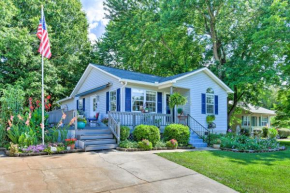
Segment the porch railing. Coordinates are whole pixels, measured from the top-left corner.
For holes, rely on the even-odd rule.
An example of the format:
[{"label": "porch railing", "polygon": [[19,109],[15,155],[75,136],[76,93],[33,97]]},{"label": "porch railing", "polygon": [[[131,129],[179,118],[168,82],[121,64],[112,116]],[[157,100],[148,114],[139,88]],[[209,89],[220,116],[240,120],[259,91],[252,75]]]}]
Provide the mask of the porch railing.
[{"label": "porch railing", "polygon": [[117,140],[117,144],[119,144],[120,140],[120,122],[117,122],[115,118],[113,117],[111,113],[109,113],[108,116],[108,126],[111,130],[113,134]]},{"label": "porch railing", "polygon": [[203,139],[203,141],[205,141],[205,137],[208,137],[208,144],[210,144],[210,130],[205,127],[202,125],[190,115],[188,114],[187,122],[188,126],[190,129],[192,131],[198,135],[199,137]]},{"label": "porch railing", "polygon": [[142,124],[160,126],[166,126],[174,122],[173,121],[172,115],[168,114],[152,113],[148,113],[128,112],[109,112],[109,116],[110,114],[116,121],[120,123],[120,125],[127,126],[132,126],[133,128],[138,125]]}]

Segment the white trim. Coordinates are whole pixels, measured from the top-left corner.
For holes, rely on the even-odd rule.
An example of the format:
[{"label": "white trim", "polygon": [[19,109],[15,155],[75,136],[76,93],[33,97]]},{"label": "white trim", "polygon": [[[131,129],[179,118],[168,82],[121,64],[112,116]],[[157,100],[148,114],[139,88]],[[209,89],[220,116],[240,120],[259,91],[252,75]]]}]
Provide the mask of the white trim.
[{"label": "white trim", "polygon": [[108,75],[114,78],[115,78],[120,81],[122,79],[116,76],[101,69],[93,64],[90,63],[89,65],[95,68]]},{"label": "white trim", "polygon": [[[108,90],[109,94],[109,111],[116,112],[117,110],[117,89],[109,91]],[[112,111],[111,108],[111,93],[114,92],[116,93],[116,107],[115,111]]]},{"label": "white trim", "polygon": [[157,113],[157,103],[158,103],[157,99],[157,95],[158,91],[143,89],[131,88],[131,112],[142,112],[140,111],[133,111],[133,99],[132,101],[133,94],[132,94],[134,89],[136,90],[140,90],[145,91],[144,93],[143,108],[147,101],[146,98],[146,93],[147,91],[152,92],[156,93],[155,94],[155,112],[149,112],[152,113]]},{"label": "white trim", "polygon": [[61,99],[56,102],[58,104],[65,101],[73,99],[73,97],[67,97],[62,99]]}]

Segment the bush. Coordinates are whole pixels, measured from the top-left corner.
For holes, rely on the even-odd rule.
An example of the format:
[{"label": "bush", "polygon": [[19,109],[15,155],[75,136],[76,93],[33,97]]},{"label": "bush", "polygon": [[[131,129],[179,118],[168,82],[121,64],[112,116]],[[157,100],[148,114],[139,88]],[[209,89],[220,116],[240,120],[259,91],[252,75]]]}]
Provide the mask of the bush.
[{"label": "bush", "polygon": [[171,124],[167,126],[166,125],[164,132],[164,139],[167,140],[175,139],[181,144],[187,145],[189,140],[190,134],[189,129],[188,127],[181,124]]},{"label": "bush", "polygon": [[[205,142],[211,146],[214,144],[215,144],[216,140],[220,139],[218,140],[222,139],[220,138],[224,136],[223,134],[210,134],[210,135],[205,137],[204,139],[204,143]],[[230,135],[230,133],[226,134],[229,135]],[[209,140],[210,138],[210,142],[209,144]]]},{"label": "bush", "polygon": [[273,139],[277,137],[278,133],[278,131],[274,128],[269,128],[268,133],[268,137]]},{"label": "bush", "polygon": [[130,128],[125,126],[121,126],[120,131],[120,137],[121,141],[123,141],[127,139],[129,137],[130,133]]},{"label": "bush", "polygon": [[290,136],[290,129],[278,129],[278,133],[281,139],[282,138],[288,138],[286,137]]},{"label": "bush", "polygon": [[267,136],[268,138],[268,128],[267,127],[263,127],[262,130],[262,137],[266,138]]},{"label": "bush", "polygon": [[162,141],[158,141],[155,146],[157,148],[161,148],[166,147],[166,143]]},{"label": "bush", "polygon": [[168,141],[167,140],[166,145],[167,147],[176,149],[178,147],[178,143],[177,140],[173,139],[172,139]]},{"label": "bush", "polygon": [[144,139],[148,139],[151,143],[152,141],[153,146],[157,145],[156,144],[160,139],[160,133],[159,129],[155,126],[151,125],[138,125],[133,132],[134,138],[137,140],[135,141],[140,141]]},{"label": "bush", "polygon": [[133,141],[125,140],[123,142],[122,140],[119,144],[119,147],[124,148],[138,148],[138,143]]},{"label": "bush", "polygon": [[241,135],[250,136],[250,132],[249,129],[245,128],[242,128],[240,132]]},{"label": "bush", "polygon": [[143,141],[138,142],[138,147],[144,150],[151,150],[153,147],[152,143],[148,140],[146,139],[141,140]]}]

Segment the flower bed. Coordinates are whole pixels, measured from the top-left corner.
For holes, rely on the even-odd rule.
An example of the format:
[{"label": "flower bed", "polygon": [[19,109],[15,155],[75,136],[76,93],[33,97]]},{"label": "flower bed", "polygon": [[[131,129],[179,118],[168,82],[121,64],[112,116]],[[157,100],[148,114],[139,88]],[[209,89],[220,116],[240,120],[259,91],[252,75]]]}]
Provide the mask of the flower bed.
[{"label": "flower bed", "polygon": [[274,149],[270,149],[258,150],[241,150],[235,149],[225,148],[221,148],[221,150],[225,151],[229,151],[243,153],[262,153],[269,152],[282,151],[286,150],[286,147],[284,146]]},{"label": "flower bed", "polygon": [[[186,146],[184,147],[179,147],[175,148],[167,147],[154,147],[150,150],[148,151],[159,150],[167,150],[182,149],[195,149],[195,147],[192,147]],[[125,151],[129,152],[138,151],[147,151],[149,150],[145,150],[140,148],[125,148],[117,147],[116,149],[120,151]]]},{"label": "flower bed", "polygon": [[82,149],[75,149],[71,150],[65,150],[57,152],[50,152],[52,153],[44,152],[38,152],[22,153],[18,153],[10,154],[10,151],[9,150],[5,150],[7,151],[5,152],[7,156],[14,157],[20,157],[33,156],[48,155],[55,154],[59,154],[74,153],[83,152],[86,150]]}]

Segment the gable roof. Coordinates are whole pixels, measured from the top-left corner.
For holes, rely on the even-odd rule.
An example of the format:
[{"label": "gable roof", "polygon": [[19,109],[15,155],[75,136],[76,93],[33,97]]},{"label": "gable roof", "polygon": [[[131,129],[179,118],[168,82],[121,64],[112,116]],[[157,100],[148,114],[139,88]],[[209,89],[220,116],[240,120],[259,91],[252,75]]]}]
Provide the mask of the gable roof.
[{"label": "gable roof", "polygon": [[[262,107],[256,106],[249,104],[247,104],[243,102],[240,102],[236,105],[239,107],[245,110],[251,112],[249,113],[263,114],[274,115],[274,116],[276,115],[275,111],[267,109]],[[232,106],[233,102],[234,101],[229,101],[229,105],[230,103]]]}]

